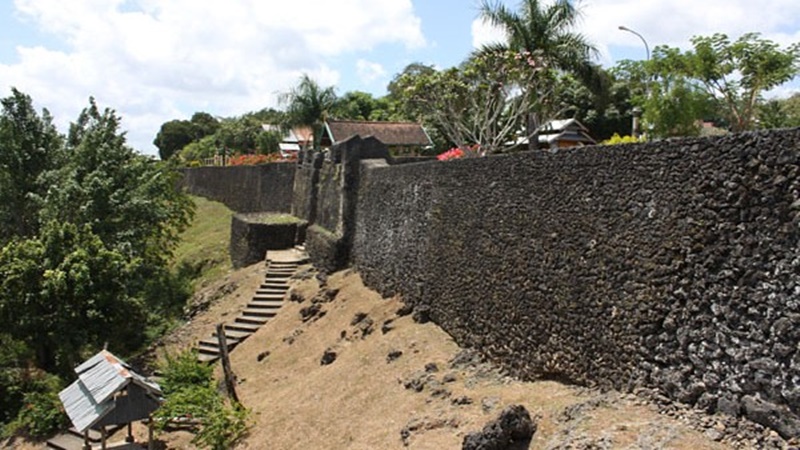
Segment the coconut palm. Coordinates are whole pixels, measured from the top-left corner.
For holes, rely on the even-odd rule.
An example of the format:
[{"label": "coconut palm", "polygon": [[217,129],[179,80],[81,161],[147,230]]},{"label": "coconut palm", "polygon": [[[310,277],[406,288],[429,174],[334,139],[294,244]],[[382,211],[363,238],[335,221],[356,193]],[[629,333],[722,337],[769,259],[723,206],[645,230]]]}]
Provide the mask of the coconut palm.
[{"label": "coconut palm", "polygon": [[280,96],[280,102],[287,104],[287,121],[289,126],[308,126],[312,128],[314,133],[314,148],[318,147],[325,121],[329,112],[338,100],[333,87],[323,88],[305,73],[300,79],[299,84],[290,91]]},{"label": "coconut palm", "polygon": [[591,58],[597,54],[596,48],[581,34],[573,30],[582,15],[575,1],[557,0],[551,4],[544,4],[538,0],[522,0],[518,12],[510,9],[499,2],[491,3],[487,0],[483,0],[480,10],[481,17],[489,23],[500,28],[506,32],[508,42],[485,46],[481,51],[507,50],[536,52],[555,68],[571,73],[583,79],[594,72]]}]

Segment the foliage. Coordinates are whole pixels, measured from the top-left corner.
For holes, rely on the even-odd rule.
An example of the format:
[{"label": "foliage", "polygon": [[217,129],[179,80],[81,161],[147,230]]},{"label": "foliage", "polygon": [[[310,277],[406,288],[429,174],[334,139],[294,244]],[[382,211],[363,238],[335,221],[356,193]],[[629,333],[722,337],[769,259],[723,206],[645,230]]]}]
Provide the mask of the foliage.
[{"label": "foliage", "polygon": [[161,160],[167,160],[174,155],[179,153],[183,148],[208,136],[214,135],[220,127],[219,121],[208,113],[202,112],[196,112],[189,121],[183,120],[173,120],[166,122],[162,125],[153,142],[158,149]]},{"label": "foliage", "polygon": [[211,387],[213,378],[213,366],[198,362],[196,351],[184,351],[175,356],[169,354],[165,354],[163,364],[161,365],[162,375],[161,385],[163,392],[167,395],[192,387]]},{"label": "foliage", "polygon": [[718,33],[711,36],[696,36],[692,38],[693,49],[685,52],[666,47],[659,49],[660,59],[671,66],[677,72],[697,81],[708,94],[723,104],[726,117],[733,131],[753,129],[761,94],[794,78],[800,69],[800,42],[783,49],[776,43],[763,38],[757,33],[746,33],[733,42],[724,34]]},{"label": "foliage", "polygon": [[163,383],[166,400],[155,414],[159,428],[164,429],[172,419],[185,418],[197,420],[201,424],[193,442],[201,446],[215,450],[231,448],[244,437],[249,427],[249,411],[238,405],[228,405],[214,388],[212,379],[213,367],[197,361],[197,355],[193,352],[184,352],[175,358],[167,356],[164,368],[164,379]]},{"label": "foliage", "polygon": [[178,154],[181,161],[186,164],[189,164],[196,161],[199,162],[205,159],[214,157],[218,152],[215,135],[206,136],[197,141],[194,141],[185,146]]},{"label": "foliage", "polygon": [[41,115],[37,114],[32,105],[32,98],[13,88],[11,96],[0,100],[2,107],[0,111],[0,246],[14,237],[26,237],[34,235],[38,229],[38,207],[34,196],[41,196],[46,189],[46,185],[40,182],[39,177],[42,173],[55,167],[56,163],[55,155],[62,143],[62,137],[58,134],[47,110],[43,110]]},{"label": "foliage", "polygon": [[646,140],[643,138],[639,138],[629,135],[621,136],[616,133],[609,138],[609,139],[602,141],[602,145],[612,145],[634,143],[643,142]]},{"label": "foliage", "polygon": [[314,133],[314,147],[317,148],[322,134],[324,122],[337,103],[336,93],[333,87],[324,88],[304,73],[297,86],[280,96],[280,101],[287,105],[286,118],[286,124],[290,126],[308,126],[312,128]]},{"label": "foliage", "polygon": [[57,393],[53,391],[39,392],[34,391],[26,393],[23,400],[24,405],[19,411],[16,419],[7,426],[7,434],[15,434],[22,433],[33,438],[44,438],[65,427],[69,422],[68,418]]},{"label": "foliage", "polygon": [[759,105],[757,113],[758,123],[759,128],[781,128],[796,127],[800,126],[800,93],[797,93],[788,98],[782,99],[772,99]]},{"label": "foliage", "polygon": [[549,119],[556,114],[551,109],[555,107],[552,74],[538,55],[527,52],[500,51],[492,53],[484,52],[469,59],[462,66],[398,81],[416,110],[420,111],[436,124],[456,146],[467,152],[470,145],[477,144],[487,153],[503,151],[509,141],[516,141],[518,131],[525,126],[529,111],[533,108]]},{"label": "foliage", "polygon": [[618,78],[613,72],[598,68],[598,76],[604,78],[603,84],[609,88],[605,91],[597,93],[589,89],[573,75],[566,73],[559,74],[557,81],[557,95],[565,114],[578,120],[589,129],[591,136],[600,141],[610,138],[613,134],[620,134],[629,133],[631,129],[633,105],[631,101],[631,94],[629,83],[625,80]]}]

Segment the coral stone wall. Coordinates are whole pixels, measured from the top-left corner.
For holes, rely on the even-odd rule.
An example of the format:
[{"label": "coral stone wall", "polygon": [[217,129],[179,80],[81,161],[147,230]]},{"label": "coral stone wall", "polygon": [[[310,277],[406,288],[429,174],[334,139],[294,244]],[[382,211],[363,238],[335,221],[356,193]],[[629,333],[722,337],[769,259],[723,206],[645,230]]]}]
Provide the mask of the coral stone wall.
[{"label": "coral stone wall", "polygon": [[627,388],[643,385],[657,388],[673,399],[713,411],[744,415],[787,436],[800,436],[800,258],[800,129],[766,133],[746,133],[710,139],[673,140],[646,144],[526,153],[475,159],[392,166],[373,162],[362,163],[352,260],[367,282],[385,293],[401,292],[408,302],[430,306],[434,320],[464,345],[473,346],[523,378],[561,378],[584,384]]},{"label": "coral stone wall", "polygon": [[248,166],[206,167],[183,169],[183,185],[189,193],[220,202],[237,212],[259,212],[264,211],[291,212],[295,171],[295,164],[287,163],[275,163],[266,165]]}]

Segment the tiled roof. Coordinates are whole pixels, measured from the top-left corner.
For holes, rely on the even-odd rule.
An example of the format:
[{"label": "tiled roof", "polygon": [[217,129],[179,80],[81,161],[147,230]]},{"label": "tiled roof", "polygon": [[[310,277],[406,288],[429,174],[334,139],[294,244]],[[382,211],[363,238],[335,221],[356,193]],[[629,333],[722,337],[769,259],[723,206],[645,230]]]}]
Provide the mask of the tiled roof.
[{"label": "tiled roof", "polygon": [[432,143],[420,124],[411,122],[380,122],[358,121],[330,120],[326,122],[326,130],[333,143],[341,142],[355,135],[365,138],[372,135],[387,146],[428,146]]}]

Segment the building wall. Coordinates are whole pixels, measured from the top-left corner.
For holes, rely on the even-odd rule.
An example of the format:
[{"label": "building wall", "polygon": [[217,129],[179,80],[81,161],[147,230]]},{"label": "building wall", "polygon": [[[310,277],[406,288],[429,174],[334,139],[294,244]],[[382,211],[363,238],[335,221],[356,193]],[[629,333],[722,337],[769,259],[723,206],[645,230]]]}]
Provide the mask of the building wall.
[{"label": "building wall", "polygon": [[351,260],[368,284],[387,294],[400,293],[411,304],[429,306],[434,320],[462,345],[476,347],[514,374],[529,379],[550,378],[623,389],[638,386],[654,386],[673,399],[709,410],[745,415],[789,435],[800,433],[797,415],[800,404],[800,276],[800,130],[742,134],[710,139],[672,140],[648,144],[561,150],[397,166],[371,162],[363,164]]}]

